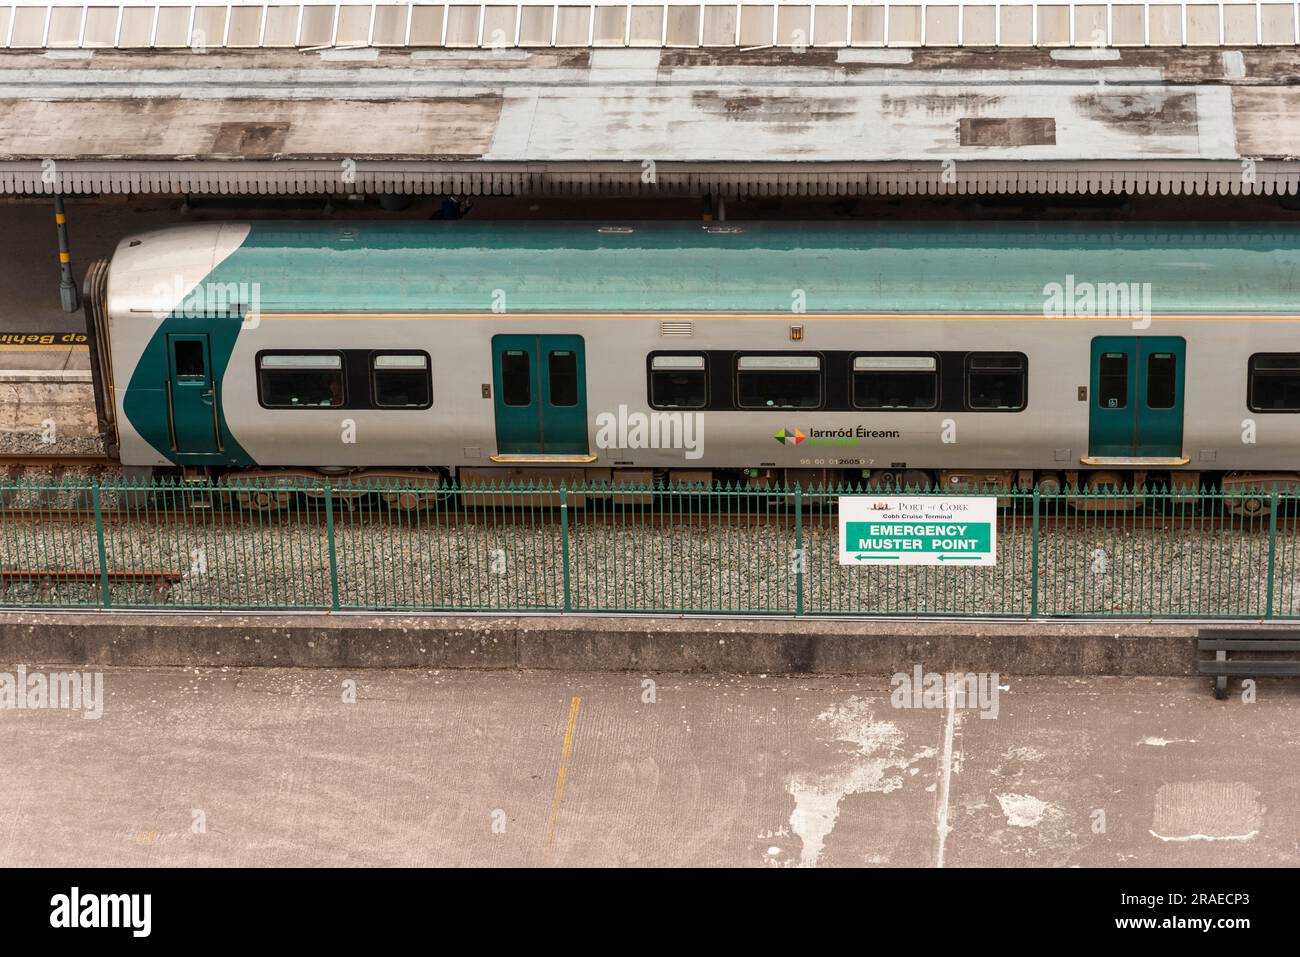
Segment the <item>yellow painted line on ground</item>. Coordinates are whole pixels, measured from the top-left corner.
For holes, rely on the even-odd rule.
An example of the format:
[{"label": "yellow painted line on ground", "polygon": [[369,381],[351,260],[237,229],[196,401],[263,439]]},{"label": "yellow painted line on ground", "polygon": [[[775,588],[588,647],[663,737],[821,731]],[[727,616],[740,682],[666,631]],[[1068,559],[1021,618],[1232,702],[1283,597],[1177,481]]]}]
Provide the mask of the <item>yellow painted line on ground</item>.
[{"label": "yellow painted line on ground", "polygon": [[84,345],[56,344],[50,345],[0,345],[0,351],[11,352],[39,352],[88,351],[88,346]]},{"label": "yellow painted line on ground", "polygon": [[568,771],[568,767],[572,752],[577,721],[581,705],[581,697],[571,697],[569,716],[564,737],[560,765],[558,771],[550,814],[547,827],[546,844],[547,863],[550,864],[550,854],[554,842],[562,799]]}]

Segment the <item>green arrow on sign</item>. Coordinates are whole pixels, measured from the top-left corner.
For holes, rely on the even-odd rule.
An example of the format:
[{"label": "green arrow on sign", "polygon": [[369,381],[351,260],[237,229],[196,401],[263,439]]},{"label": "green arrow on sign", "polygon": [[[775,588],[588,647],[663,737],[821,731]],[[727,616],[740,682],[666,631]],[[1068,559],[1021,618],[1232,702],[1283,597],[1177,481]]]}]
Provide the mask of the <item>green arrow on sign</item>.
[{"label": "green arrow on sign", "polygon": [[955,560],[959,561],[968,560],[979,561],[981,556],[967,556],[945,555],[938,556],[938,560],[943,561],[950,561]]},{"label": "green arrow on sign", "polygon": [[875,556],[864,553],[858,553],[856,556],[856,560],[861,561],[873,558],[880,560],[900,560],[901,556],[895,555],[881,555]]}]

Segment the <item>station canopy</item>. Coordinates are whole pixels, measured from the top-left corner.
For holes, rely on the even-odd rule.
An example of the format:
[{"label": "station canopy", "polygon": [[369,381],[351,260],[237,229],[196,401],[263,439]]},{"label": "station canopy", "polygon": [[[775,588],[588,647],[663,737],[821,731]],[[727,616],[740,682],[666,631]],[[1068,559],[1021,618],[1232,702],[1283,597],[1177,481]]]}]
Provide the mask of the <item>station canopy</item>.
[{"label": "station canopy", "polygon": [[66,3],[0,5],[0,193],[326,193],[852,195],[883,193],[1295,193],[1300,186],[1299,3],[921,3],[611,4],[244,3],[201,5],[165,0],[151,5]]}]

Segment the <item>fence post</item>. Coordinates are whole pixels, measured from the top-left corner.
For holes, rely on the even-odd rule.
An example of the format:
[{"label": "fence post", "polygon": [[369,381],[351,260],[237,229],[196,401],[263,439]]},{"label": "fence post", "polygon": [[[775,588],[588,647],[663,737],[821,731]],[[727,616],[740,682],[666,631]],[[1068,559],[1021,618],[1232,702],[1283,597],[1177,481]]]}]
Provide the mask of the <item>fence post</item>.
[{"label": "fence post", "polygon": [[331,608],[336,611],[340,609],[339,585],[338,579],[333,498],[332,489],[332,481],[327,479],[325,488],[328,552],[331,587]]},{"label": "fence post", "polygon": [[1276,544],[1278,502],[1278,486],[1274,484],[1271,491],[1270,500],[1268,554],[1265,618],[1273,618]]},{"label": "fence post", "polygon": [[560,488],[560,505],[563,596],[563,610],[567,613],[571,611],[571,588],[569,558],[569,529],[568,506],[568,490],[562,481]]},{"label": "fence post", "polygon": [[101,604],[106,610],[111,604],[111,599],[108,575],[105,537],[99,481],[95,478],[92,482],[92,500],[95,519],[101,594]]},{"label": "fence post", "polygon": [[806,556],[803,549],[802,522],[802,487],[800,483],[796,483],[795,492],[795,552],[796,592],[796,616],[802,615],[804,611],[804,579],[806,563]]},{"label": "fence post", "polygon": [[1030,617],[1035,619],[1038,615],[1039,593],[1039,534],[1041,493],[1039,488],[1035,487],[1032,496],[1031,564],[1031,598]]}]

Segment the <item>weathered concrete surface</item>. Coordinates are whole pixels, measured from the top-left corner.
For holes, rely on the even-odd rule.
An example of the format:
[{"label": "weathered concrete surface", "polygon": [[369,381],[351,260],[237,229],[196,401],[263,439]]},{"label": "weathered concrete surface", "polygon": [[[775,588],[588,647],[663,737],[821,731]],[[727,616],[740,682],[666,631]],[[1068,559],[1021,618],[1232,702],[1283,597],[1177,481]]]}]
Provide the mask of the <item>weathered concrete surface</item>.
[{"label": "weathered concrete surface", "polygon": [[106,705],[99,721],[66,711],[0,710],[0,866],[586,865],[1259,867],[1300,865],[1300,767],[1289,757],[1300,743],[1300,690],[1292,683],[1261,683],[1257,703],[1215,702],[1205,682],[1187,679],[1003,678],[995,720],[958,707],[894,708],[886,677],[865,680],[413,671],[110,669],[103,676]]},{"label": "weathered concrete surface", "polygon": [[689,618],[511,617],[363,615],[245,615],[0,612],[0,660],[105,666],[248,666],[372,668],[525,669],[586,671],[708,672],[730,674],[894,674],[925,660],[931,667],[1025,675],[1188,675],[1196,673],[1195,625],[1161,624],[923,621],[752,620]]},{"label": "weathered concrete surface", "polygon": [[86,437],[98,434],[93,391],[89,371],[77,371],[72,373],[52,372],[0,373],[0,432],[41,433],[48,422],[54,422],[62,435],[73,437]]},{"label": "weathered concrete surface", "polygon": [[[1029,143],[995,140],[978,142],[980,159],[1062,160],[1291,158],[1278,133],[1293,126],[1295,51],[1281,48],[1244,51],[1126,48],[1105,61],[1064,60],[1048,51],[918,51],[905,62],[865,62],[831,49],[804,51],[665,50],[639,49],[496,51],[381,51],[357,63],[284,51],[98,51],[90,58],[55,60],[17,50],[0,56],[0,157],[5,160],[216,159],[480,159],[502,161],[626,160],[863,161],[964,157],[955,131],[960,117],[1054,118],[1054,136]],[[1238,153],[1238,135],[1255,145]]]},{"label": "weathered concrete surface", "polygon": [[[1296,56],[1292,49],[1244,50],[1114,49],[1106,59],[1053,56],[1053,50],[929,50],[882,62],[876,51],[823,49],[800,52],[677,49],[336,51],[330,58],[289,51],[101,51],[71,60],[16,50],[0,56],[0,189],[17,194],[44,194],[49,161],[63,193],[336,192],[366,191],[516,193],[535,189],[694,192],[709,188],[735,193],[1006,192],[1191,191],[1295,191],[1298,93],[1293,84]],[[968,120],[985,126],[987,135],[969,139],[958,133]],[[658,164],[652,184],[641,179],[647,158]],[[1040,136],[1008,135],[1029,122]],[[950,162],[962,180],[945,180]]]}]

